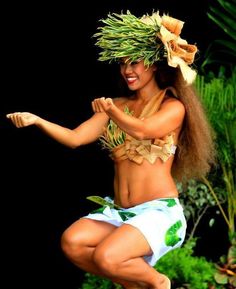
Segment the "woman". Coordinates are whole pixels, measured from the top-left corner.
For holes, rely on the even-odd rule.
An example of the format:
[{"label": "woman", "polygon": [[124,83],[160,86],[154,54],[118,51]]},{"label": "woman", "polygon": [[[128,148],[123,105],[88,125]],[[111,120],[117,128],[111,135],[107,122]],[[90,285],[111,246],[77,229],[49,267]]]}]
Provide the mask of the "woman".
[{"label": "woman", "polygon": [[167,276],[156,271],[153,267],[159,258],[169,251],[180,246],[184,240],[186,229],[186,223],[182,208],[179,202],[176,180],[184,181],[189,178],[205,176],[214,160],[214,147],[210,128],[200,103],[192,86],[196,73],[189,65],[193,62],[197,48],[179,37],[184,22],[165,15],[161,17],[158,12],[138,18],[129,12],[125,14],[110,14],[107,19],[101,21],[105,24],[95,36],[99,38],[96,44],[102,49],[99,60],[119,61],[121,76],[132,93],[131,97],[109,98],[97,98],[92,102],[93,116],[74,129],[69,129],[48,121],[28,112],[7,114],[7,117],[18,127],[35,125],[52,138],[66,146],[74,148],[93,142],[99,139],[104,147],[108,149],[113,160],[115,169],[114,182],[114,199],[106,198],[102,201],[95,197],[89,198],[104,205],[98,209],[76,221],[63,233],[61,240],[62,249],[67,257],[78,267],[88,272],[108,278],[115,282],[123,285],[126,289],[136,288],[169,289],[171,283]]}]

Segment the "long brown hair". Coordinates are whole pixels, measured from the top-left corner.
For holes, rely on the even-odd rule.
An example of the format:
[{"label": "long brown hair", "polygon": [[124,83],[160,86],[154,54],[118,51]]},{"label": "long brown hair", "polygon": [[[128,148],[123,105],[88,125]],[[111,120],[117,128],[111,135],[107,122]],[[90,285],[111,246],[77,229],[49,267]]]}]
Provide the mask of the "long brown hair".
[{"label": "long brown hair", "polygon": [[178,141],[178,145],[172,170],[173,176],[178,181],[184,182],[192,178],[199,179],[207,174],[215,163],[216,153],[214,138],[214,132],[208,120],[202,103],[194,85],[186,85],[179,68],[173,68],[164,63],[158,63],[157,65],[156,80],[160,88],[173,87],[176,93],[176,97],[184,104],[186,112],[182,129]]}]

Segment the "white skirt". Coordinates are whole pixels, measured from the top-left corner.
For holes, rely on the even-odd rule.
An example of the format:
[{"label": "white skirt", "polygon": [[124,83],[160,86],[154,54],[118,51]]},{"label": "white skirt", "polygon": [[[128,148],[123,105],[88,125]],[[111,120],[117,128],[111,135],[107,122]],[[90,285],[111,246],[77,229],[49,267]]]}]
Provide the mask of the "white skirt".
[{"label": "white skirt", "polygon": [[83,217],[106,222],[118,227],[124,224],[129,224],[138,229],[143,234],[150,246],[154,254],[143,257],[153,267],[161,257],[169,251],[181,246],[184,240],[186,232],[186,221],[183,210],[178,198],[163,198],[149,201],[127,209],[123,208],[114,208],[114,203],[109,197],[105,197],[105,205]]}]

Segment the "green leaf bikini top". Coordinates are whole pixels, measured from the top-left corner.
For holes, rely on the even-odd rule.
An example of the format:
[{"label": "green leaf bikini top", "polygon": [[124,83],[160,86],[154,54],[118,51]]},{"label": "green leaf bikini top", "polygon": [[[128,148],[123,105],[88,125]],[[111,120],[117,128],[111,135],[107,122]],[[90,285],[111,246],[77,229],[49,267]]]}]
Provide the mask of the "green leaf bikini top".
[{"label": "green leaf bikini top", "polygon": [[[104,148],[108,149],[110,152],[110,157],[115,161],[121,161],[127,159],[133,161],[138,164],[142,163],[145,158],[148,161],[152,164],[155,162],[158,157],[164,162],[168,160],[171,156],[175,154],[176,147],[174,143],[174,132],[172,132],[163,138],[162,139],[146,140],[138,140],[132,137],[123,131],[110,119],[106,128],[104,128],[104,134],[99,138]],[[162,90],[147,103],[139,117],[141,119],[148,117],[155,113],[159,108],[165,96],[167,89]],[[124,112],[128,114],[133,115],[126,106]]]}]

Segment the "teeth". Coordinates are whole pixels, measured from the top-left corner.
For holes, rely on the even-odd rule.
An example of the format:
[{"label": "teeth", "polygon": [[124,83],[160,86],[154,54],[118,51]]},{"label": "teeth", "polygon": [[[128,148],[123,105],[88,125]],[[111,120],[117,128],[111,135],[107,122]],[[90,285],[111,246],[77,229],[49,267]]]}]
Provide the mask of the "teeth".
[{"label": "teeth", "polygon": [[129,81],[133,81],[137,79],[134,77],[130,77],[126,79]]}]

